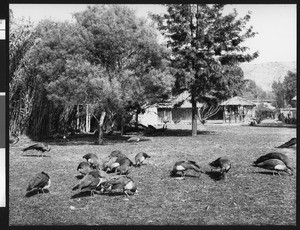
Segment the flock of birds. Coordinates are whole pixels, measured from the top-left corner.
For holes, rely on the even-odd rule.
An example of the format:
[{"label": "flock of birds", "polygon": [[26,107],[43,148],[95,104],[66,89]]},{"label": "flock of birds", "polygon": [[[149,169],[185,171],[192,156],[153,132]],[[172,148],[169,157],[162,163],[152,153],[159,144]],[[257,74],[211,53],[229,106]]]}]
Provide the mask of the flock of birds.
[{"label": "flock of birds", "polygon": [[[127,197],[136,193],[137,189],[136,183],[128,175],[133,167],[138,167],[145,165],[144,161],[152,156],[140,151],[135,157],[135,164],[125,155],[120,150],[116,150],[111,152],[107,158],[100,162],[97,155],[93,153],[89,153],[83,156],[84,161],[80,162],[77,168],[82,177],[72,189],[73,191],[80,190],[80,192],[89,192],[92,197],[94,194],[113,193],[120,193]],[[285,172],[291,175],[293,174],[293,169],[290,164],[288,157],[284,154],[280,152],[271,152],[258,158],[252,165],[253,166],[270,170],[275,174],[281,175],[280,172]],[[170,172],[170,176],[180,179],[184,179],[186,171],[191,170],[201,173],[203,172],[198,164],[194,161],[186,160],[176,162]],[[42,172],[35,175],[29,182],[26,191],[31,192],[34,190],[44,193],[44,190],[49,188],[52,183],[48,174],[44,172]],[[231,168],[231,160],[227,157],[219,157],[219,158],[209,163],[211,170],[215,169],[226,181],[226,175]],[[52,150],[48,144],[38,143],[24,148],[23,151],[34,150],[41,152],[44,157],[44,152]],[[278,148],[288,148],[296,144],[296,138],[292,138],[291,140],[277,147]],[[16,143],[14,139],[9,143]]]}]

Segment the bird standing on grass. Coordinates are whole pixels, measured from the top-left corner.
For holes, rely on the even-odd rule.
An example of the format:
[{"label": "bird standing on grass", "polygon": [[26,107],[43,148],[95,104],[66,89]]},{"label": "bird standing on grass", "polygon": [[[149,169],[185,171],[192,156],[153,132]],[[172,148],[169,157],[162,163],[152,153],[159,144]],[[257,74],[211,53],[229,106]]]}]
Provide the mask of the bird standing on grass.
[{"label": "bird standing on grass", "polygon": [[19,139],[18,135],[16,134],[12,134],[10,138],[9,139],[9,144],[14,145],[17,143],[18,143]]},{"label": "bird standing on grass", "polygon": [[137,187],[135,183],[130,177],[126,176],[116,176],[102,183],[101,184],[100,186],[101,190],[99,190],[103,193],[107,192],[110,193],[122,193],[128,197],[130,196],[128,195],[135,195],[133,194],[137,191]]},{"label": "bird standing on grass", "polygon": [[108,161],[104,162],[104,169],[107,171],[113,171],[115,168],[115,171],[119,174],[126,174],[128,173],[130,168],[133,164],[133,162],[125,155],[118,150],[114,150],[110,155],[108,159]]},{"label": "bird standing on grass", "polygon": [[115,170],[115,169],[121,165],[119,164],[121,163],[117,162],[118,157],[111,157],[108,161],[104,163],[104,167],[103,167],[106,172],[111,172]]},{"label": "bird standing on grass", "polygon": [[125,156],[120,150],[115,150],[111,152],[109,156],[110,157],[114,157]]},{"label": "bird standing on grass", "polygon": [[94,196],[94,194],[97,188],[102,182],[106,181],[106,179],[99,176],[99,172],[97,170],[93,171],[92,171],[87,174],[80,180],[76,186],[71,189],[74,191],[80,188],[81,192],[85,192],[89,191],[91,196]]},{"label": "bird standing on grass", "polygon": [[223,175],[221,176],[225,176],[228,171],[229,171],[231,167],[231,163],[229,159],[226,157],[220,157],[214,161],[208,164],[211,166],[215,168],[220,168],[220,173]]},{"label": "bird standing on grass", "polygon": [[253,166],[262,168],[270,170],[274,171],[273,172],[273,176],[275,171],[280,175],[280,173],[278,172],[282,171],[286,172],[291,175],[292,175],[292,171],[288,168],[287,168],[286,164],[282,161],[278,159],[272,158],[274,159],[269,159],[262,161],[258,163],[253,163]]},{"label": "bird standing on grass", "polygon": [[89,173],[92,169],[89,163],[90,162],[84,161],[80,163],[79,164],[77,168],[77,171],[83,175],[85,175]]},{"label": "bird standing on grass", "polygon": [[50,187],[51,183],[51,182],[50,178],[48,174],[42,171],[42,172],[37,174],[31,179],[30,180],[27,187],[26,191],[29,192],[33,191],[34,190],[42,191],[42,193],[44,193],[44,189],[48,189]]},{"label": "bird standing on grass", "polygon": [[135,157],[135,164],[136,162],[135,166],[137,166],[137,167],[142,165],[144,160],[147,158],[148,158],[152,157],[147,154],[143,152],[138,153]]},{"label": "bird standing on grass", "polygon": [[133,162],[128,158],[127,157],[125,158],[119,159],[119,161],[118,161],[120,165],[118,165],[120,166],[116,168],[116,172],[119,174],[123,175],[127,175],[129,173],[129,169],[130,169],[132,165],[133,167]]},{"label": "bird standing on grass", "polygon": [[92,168],[97,169],[95,168],[99,168],[99,164],[100,165],[98,161],[98,156],[96,154],[92,153],[89,153],[85,155],[82,157],[88,161],[86,162],[89,162]]},{"label": "bird standing on grass", "polygon": [[289,159],[288,158],[285,154],[278,152],[271,152],[258,158],[253,164],[256,165],[270,159],[277,159],[283,162],[286,166],[286,167],[292,171],[293,171],[293,169],[290,165]]},{"label": "bird standing on grass", "polygon": [[142,137],[141,139],[141,136],[134,136],[130,138],[125,141],[128,142],[135,144],[140,141],[141,141]]},{"label": "bird standing on grass", "polygon": [[190,170],[194,170],[194,171],[203,173],[202,169],[201,171],[199,165],[197,165],[195,161],[177,161],[173,167],[173,169],[170,173],[171,176],[177,176],[175,175],[179,172],[181,173],[181,177],[185,178],[185,171]]},{"label": "bird standing on grass", "polygon": [[288,148],[293,146],[296,145],[297,141],[296,138],[293,138],[291,139],[287,142],[275,148]]},{"label": "bird standing on grass", "polygon": [[[48,144],[44,143],[37,143],[32,145],[31,145],[23,149],[23,152],[30,150],[36,150],[40,152],[42,152],[42,156],[44,156],[44,152],[46,151],[50,151],[51,149],[51,148]],[[40,154],[39,156],[41,156]]]}]

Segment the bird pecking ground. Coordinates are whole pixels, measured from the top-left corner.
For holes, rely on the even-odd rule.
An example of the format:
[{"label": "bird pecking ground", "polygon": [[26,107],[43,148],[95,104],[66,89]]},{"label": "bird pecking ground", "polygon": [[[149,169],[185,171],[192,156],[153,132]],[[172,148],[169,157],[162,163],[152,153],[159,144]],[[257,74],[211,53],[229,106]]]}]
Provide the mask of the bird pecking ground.
[{"label": "bird pecking ground", "polygon": [[[93,144],[94,138],[77,139],[69,140],[63,143],[49,142],[52,147],[50,152],[45,153],[46,157],[36,157],[36,152],[24,153],[20,149],[34,142],[23,136],[16,146],[10,147],[9,164],[9,225],[296,225],[296,172],[291,176],[284,173],[280,176],[269,171],[251,166],[252,162],[260,156],[272,151],[284,152],[289,158],[292,166],[296,168],[296,148],[276,149],[275,147],[286,142],[296,135],[296,128],[264,126],[255,126],[221,125],[209,124],[199,125],[197,137],[191,137],[190,126],[175,125],[159,136],[145,136],[143,141],[134,144],[125,142],[122,138],[107,137],[103,146]],[[96,153],[101,160],[105,158],[114,150],[120,150],[132,160],[137,153],[142,151],[152,156],[145,161],[146,165],[133,169],[129,175],[137,184],[138,192],[127,200],[122,195],[112,196],[107,195],[83,196],[77,196],[78,191],[71,191],[78,181],[76,168],[82,160],[82,156],[88,153]],[[52,182],[49,193],[39,194],[29,197],[25,196],[27,183],[33,175],[42,171],[48,173]],[[204,172],[202,174],[192,171],[188,171],[185,180],[178,180],[169,176],[170,171],[177,160],[195,160]],[[227,156],[231,159],[232,167],[228,173],[226,180],[217,180],[207,164],[221,156]]]}]

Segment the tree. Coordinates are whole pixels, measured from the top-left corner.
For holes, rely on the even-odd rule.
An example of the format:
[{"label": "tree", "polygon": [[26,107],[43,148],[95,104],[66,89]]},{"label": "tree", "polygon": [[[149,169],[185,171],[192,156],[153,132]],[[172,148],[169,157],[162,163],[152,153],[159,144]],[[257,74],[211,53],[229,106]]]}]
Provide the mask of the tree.
[{"label": "tree", "polygon": [[250,79],[247,79],[243,82],[245,82],[244,88],[242,94],[241,92],[241,96],[251,99],[266,99],[267,97],[267,93],[260,87],[256,84],[256,82]]},{"label": "tree", "polygon": [[285,99],[287,103],[287,104],[292,105],[292,99],[296,94],[297,96],[297,74],[294,72],[288,71],[287,74],[284,79],[283,83],[285,91]]},{"label": "tree", "polygon": [[278,108],[282,108],[286,107],[287,104],[292,104],[292,99],[297,93],[297,74],[293,72],[289,71],[288,71],[286,76],[284,78],[283,82],[277,81],[279,82],[273,81],[272,86],[272,90],[275,95],[275,106]]},{"label": "tree", "polygon": [[177,70],[175,75],[176,79],[173,94],[179,94],[187,90],[191,96],[192,112],[192,135],[197,136],[197,101],[207,100],[212,96],[220,99],[228,97],[230,95],[236,95],[243,85],[243,72],[238,66],[239,63],[253,60],[258,56],[258,52],[251,54],[245,54],[247,48],[241,45],[247,39],[253,37],[256,33],[252,31],[252,27],[246,28],[246,25],[250,18],[250,13],[242,18],[236,19],[237,15],[236,11],[227,15],[223,15],[223,5],[178,4],[167,4],[168,13],[163,15],[152,15],[152,18],[156,20],[159,29],[166,38],[168,47],[171,47],[172,52],[171,59],[171,66]]},{"label": "tree", "polygon": [[24,72],[27,67],[28,63],[28,58],[27,54],[34,44],[36,36],[32,22],[23,19],[18,19],[14,18],[12,10],[9,10],[10,15],[9,46],[9,113],[9,122],[10,120],[9,128],[11,132],[21,132],[23,131],[22,127],[26,126],[28,123],[29,116],[32,110],[31,103],[32,98],[27,89],[26,77],[24,76]]},{"label": "tree", "polygon": [[167,63],[168,50],[163,46],[158,43],[157,33],[152,24],[150,24],[144,19],[137,18],[134,11],[127,7],[119,5],[99,5],[95,6],[89,6],[85,11],[74,14],[78,23],[89,31],[93,36],[93,42],[89,50],[91,54],[90,62],[94,65],[99,64],[103,66],[110,80],[117,79],[116,81],[120,83],[120,90],[117,104],[120,105],[117,112],[123,121],[124,113],[135,111],[137,119],[139,113],[143,112],[146,107],[167,98],[169,95],[174,81]]},{"label": "tree", "polygon": [[[13,116],[11,117],[13,122],[20,120],[23,122],[19,126],[28,134],[37,137],[48,136],[53,128],[58,129],[63,128],[63,122],[60,121],[60,116],[66,114],[63,112],[69,110],[61,105],[55,107],[54,103],[48,100],[47,95],[46,86],[52,81],[56,80],[65,70],[66,61],[73,58],[77,53],[85,57],[87,54],[85,46],[90,43],[87,31],[82,31],[82,28],[70,23],[60,23],[50,20],[43,20],[36,27],[32,28],[32,33],[31,46],[26,51],[22,57],[17,69],[10,67],[13,78],[10,84],[11,95],[10,106]],[[15,115],[14,111],[25,115]],[[10,36],[14,35],[13,30],[10,30]],[[9,48],[13,52],[13,46]],[[18,88],[15,87],[17,84]]]},{"label": "tree", "polygon": [[284,96],[284,88],[283,84],[279,81],[278,82],[274,81],[273,80],[272,87],[272,91],[274,92],[275,96],[275,107],[280,108],[281,108],[285,107]]},{"label": "tree", "polygon": [[102,145],[103,141],[102,134],[103,124],[107,115],[110,119],[117,116],[123,117],[127,112],[135,109],[137,114],[146,106],[154,103],[167,97],[172,88],[172,76],[164,57],[168,54],[163,46],[159,45],[156,38],[156,32],[144,20],[138,19],[128,7],[116,6],[99,5],[94,7],[88,7],[85,11],[75,14],[78,24],[87,34],[89,43],[82,46],[86,54],[69,56],[65,59],[63,71],[59,71],[60,74],[51,81],[46,88],[48,93],[49,100],[58,102],[68,107],[75,104],[89,105],[92,110],[93,115],[97,120],[99,124],[99,134],[98,143]]}]

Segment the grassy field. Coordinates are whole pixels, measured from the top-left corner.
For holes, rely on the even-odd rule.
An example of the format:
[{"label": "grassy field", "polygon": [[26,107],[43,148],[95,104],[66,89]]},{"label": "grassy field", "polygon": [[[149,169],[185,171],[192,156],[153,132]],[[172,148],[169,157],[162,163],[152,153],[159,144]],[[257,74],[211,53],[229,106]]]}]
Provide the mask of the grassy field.
[{"label": "grassy field", "polygon": [[[26,138],[21,139],[17,145],[10,148],[9,185],[9,225],[271,225],[296,225],[296,172],[291,176],[283,173],[281,177],[265,170],[251,166],[252,162],[260,156],[272,151],[280,151],[285,153],[290,159],[292,166],[296,168],[296,148],[278,150],[275,147],[296,136],[296,128],[269,126],[263,123],[261,127],[214,124],[209,123],[198,127],[198,137],[191,137],[190,126],[177,125],[170,129],[162,136],[146,136],[144,140],[134,145],[123,141],[129,137],[109,138],[105,139],[105,145],[99,146],[93,144],[94,140],[90,138],[71,140],[65,143],[50,143],[53,149],[47,153],[48,157],[34,157],[35,153],[22,153],[21,149],[33,142]],[[76,168],[81,161],[84,154],[91,152],[95,153],[103,160],[112,150],[120,150],[133,160],[135,155],[142,150],[152,156],[143,167],[134,169],[130,174],[138,186],[138,193],[126,201],[123,196],[94,195],[94,197],[86,196],[77,196],[75,191],[71,191],[78,181]],[[52,182],[49,193],[39,194],[29,197],[25,197],[27,184],[31,176],[43,170],[50,175]],[[169,176],[170,171],[177,160],[195,160],[201,167],[204,173],[200,175],[196,172],[190,171],[185,180],[178,180]],[[232,162],[232,167],[227,176],[227,180],[218,180],[210,170],[208,163],[220,156],[228,156]]]}]

